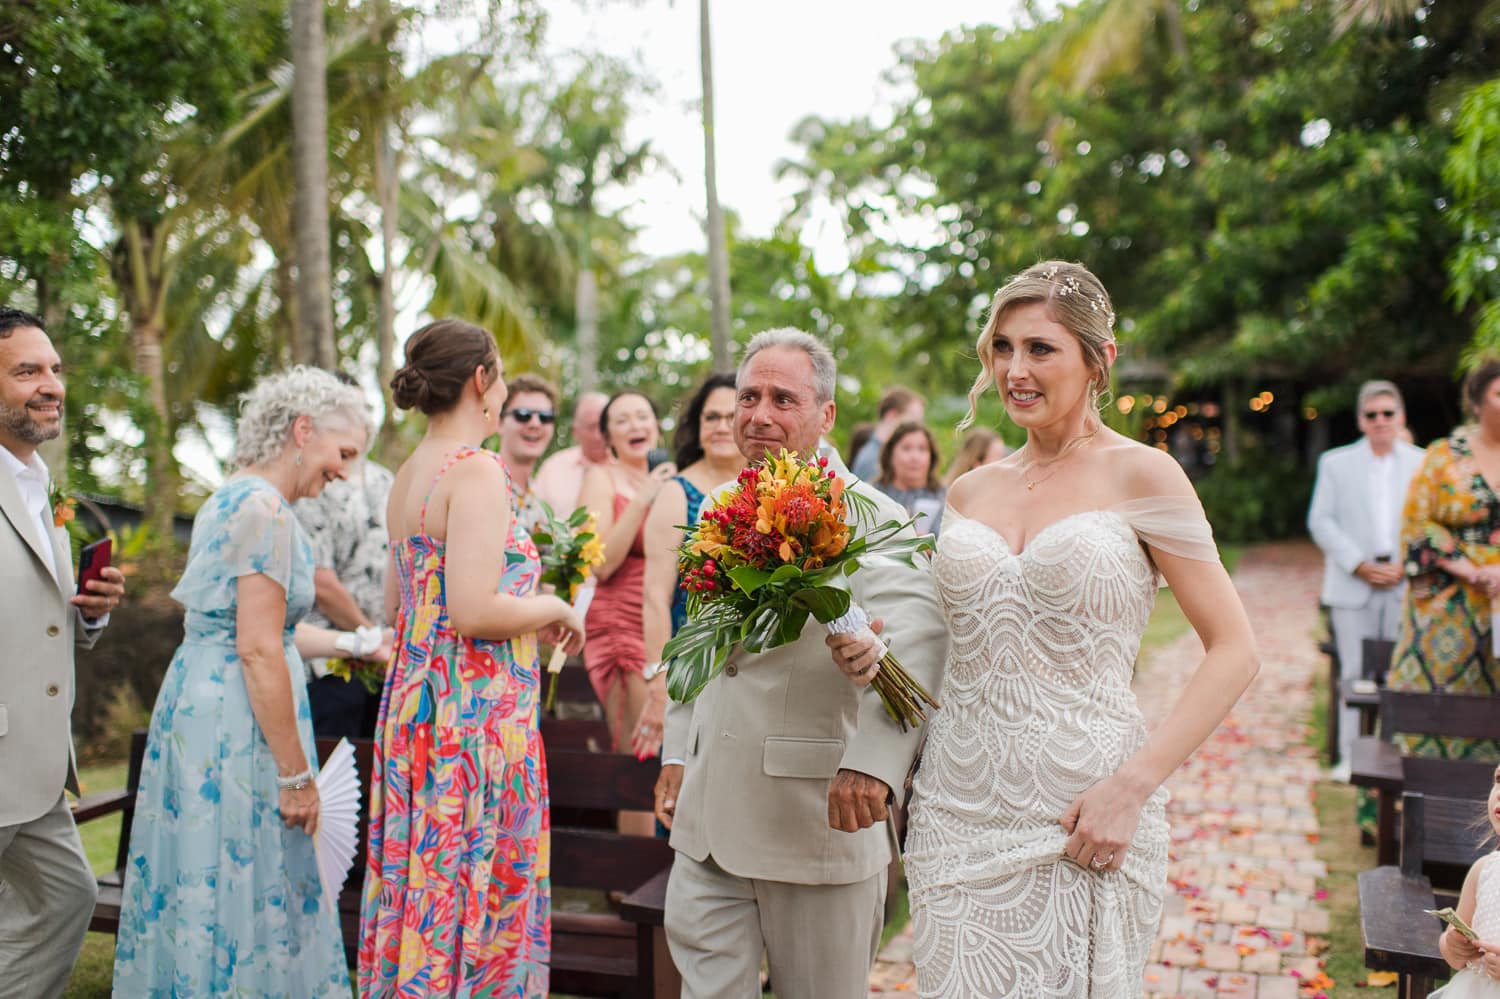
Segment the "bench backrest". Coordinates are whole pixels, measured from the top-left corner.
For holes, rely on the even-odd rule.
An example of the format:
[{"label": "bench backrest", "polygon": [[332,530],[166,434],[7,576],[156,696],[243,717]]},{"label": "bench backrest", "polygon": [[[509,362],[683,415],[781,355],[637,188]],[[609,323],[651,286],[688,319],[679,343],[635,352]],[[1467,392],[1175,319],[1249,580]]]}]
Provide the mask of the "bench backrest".
[{"label": "bench backrest", "polygon": [[1484,800],[1449,797],[1406,791],[1402,794],[1403,811],[1402,818],[1401,867],[1404,874],[1413,877],[1423,876],[1431,865],[1443,865],[1452,870],[1465,871],[1490,850],[1484,835],[1490,830]]},{"label": "bench backrest", "polygon": [[1361,676],[1378,684],[1384,684],[1386,674],[1393,657],[1395,642],[1391,640],[1366,638],[1362,640]]},{"label": "bench backrest", "polygon": [[1386,688],[1381,691],[1380,720],[1380,737],[1389,742],[1397,733],[1439,735],[1460,738],[1500,739],[1500,698],[1465,694],[1398,691]]},{"label": "bench backrest", "polygon": [[1496,764],[1494,762],[1468,759],[1440,759],[1409,756],[1402,756],[1402,790],[1454,798],[1463,798],[1484,802],[1493,783]]},{"label": "bench backrest", "polygon": [[543,716],[540,721],[540,733],[549,758],[554,751],[565,749],[582,750],[599,753],[608,751],[611,744],[611,738],[607,725],[603,720],[587,719],[563,719]]},{"label": "bench backrest", "polygon": [[137,729],[132,732],[127,772],[126,787],[130,794],[122,809],[122,824],[118,843],[115,869],[121,871],[125,870],[129,857],[129,846],[135,808],[135,796],[138,791],[148,735],[147,730]]}]

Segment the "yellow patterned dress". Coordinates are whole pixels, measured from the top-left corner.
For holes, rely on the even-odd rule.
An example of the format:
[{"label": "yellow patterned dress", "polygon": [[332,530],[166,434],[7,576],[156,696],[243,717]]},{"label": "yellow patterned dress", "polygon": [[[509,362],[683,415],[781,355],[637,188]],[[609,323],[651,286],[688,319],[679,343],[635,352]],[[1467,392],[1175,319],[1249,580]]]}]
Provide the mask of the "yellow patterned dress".
[{"label": "yellow patterned dress", "polygon": [[[1470,445],[1471,427],[1464,427],[1428,447],[1422,467],[1410,485],[1403,516],[1402,541],[1409,587],[1387,684],[1393,689],[1500,695],[1500,671],[1492,648],[1491,598],[1438,567],[1438,560],[1463,558],[1480,567],[1500,563],[1500,499],[1480,472]],[[1405,752],[1423,756],[1500,760],[1500,742],[1410,735],[1403,740]]]}]

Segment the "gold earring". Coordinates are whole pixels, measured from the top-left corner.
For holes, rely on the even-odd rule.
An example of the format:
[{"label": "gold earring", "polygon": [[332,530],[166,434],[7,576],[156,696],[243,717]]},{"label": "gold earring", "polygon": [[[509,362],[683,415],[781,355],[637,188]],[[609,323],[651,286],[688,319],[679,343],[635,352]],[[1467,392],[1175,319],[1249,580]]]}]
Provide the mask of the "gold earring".
[{"label": "gold earring", "polygon": [[490,411],[487,406],[482,409],[484,419],[487,421],[490,417]]}]

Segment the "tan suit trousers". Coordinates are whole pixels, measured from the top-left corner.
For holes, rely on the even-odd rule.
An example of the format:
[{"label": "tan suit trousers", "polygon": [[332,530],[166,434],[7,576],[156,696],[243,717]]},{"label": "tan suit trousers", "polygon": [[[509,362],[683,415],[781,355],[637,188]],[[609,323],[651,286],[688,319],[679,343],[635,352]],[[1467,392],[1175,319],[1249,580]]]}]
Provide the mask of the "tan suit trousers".
[{"label": "tan suit trousers", "polygon": [[683,978],[682,999],[759,999],[761,954],[768,956],[772,987],[779,999],[868,999],[868,977],[878,950],[883,923],[887,870],[853,884],[807,885],[742,878],[725,872],[710,857],[702,864],[679,852],[674,860],[666,898],[666,932],[672,957]]},{"label": "tan suit trousers", "polygon": [[67,985],[93,912],[97,888],[65,795],[60,792],[56,805],[38,818],[20,825],[0,826],[0,995],[41,999],[56,999]]}]

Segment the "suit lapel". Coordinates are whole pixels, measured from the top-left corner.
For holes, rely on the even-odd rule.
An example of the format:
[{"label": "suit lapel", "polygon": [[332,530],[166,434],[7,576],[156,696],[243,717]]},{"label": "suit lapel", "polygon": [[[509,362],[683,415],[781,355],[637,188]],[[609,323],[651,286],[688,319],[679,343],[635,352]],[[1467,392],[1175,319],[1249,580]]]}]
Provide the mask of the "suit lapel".
[{"label": "suit lapel", "polygon": [[56,567],[55,578],[58,585],[59,592],[65,603],[70,599],[73,582],[71,547],[67,540],[68,536],[66,528],[53,528],[50,532],[49,542],[51,543]]},{"label": "suit lapel", "polygon": [[9,520],[16,531],[31,549],[34,555],[40,563],[40,567],[45,571],[48,563],[45,555],[43,545],[52,546],[55,553],[55,544],[53,539],[39,537],[36,522],[27,509],[13,476],[0,468],[0,509]]}]

